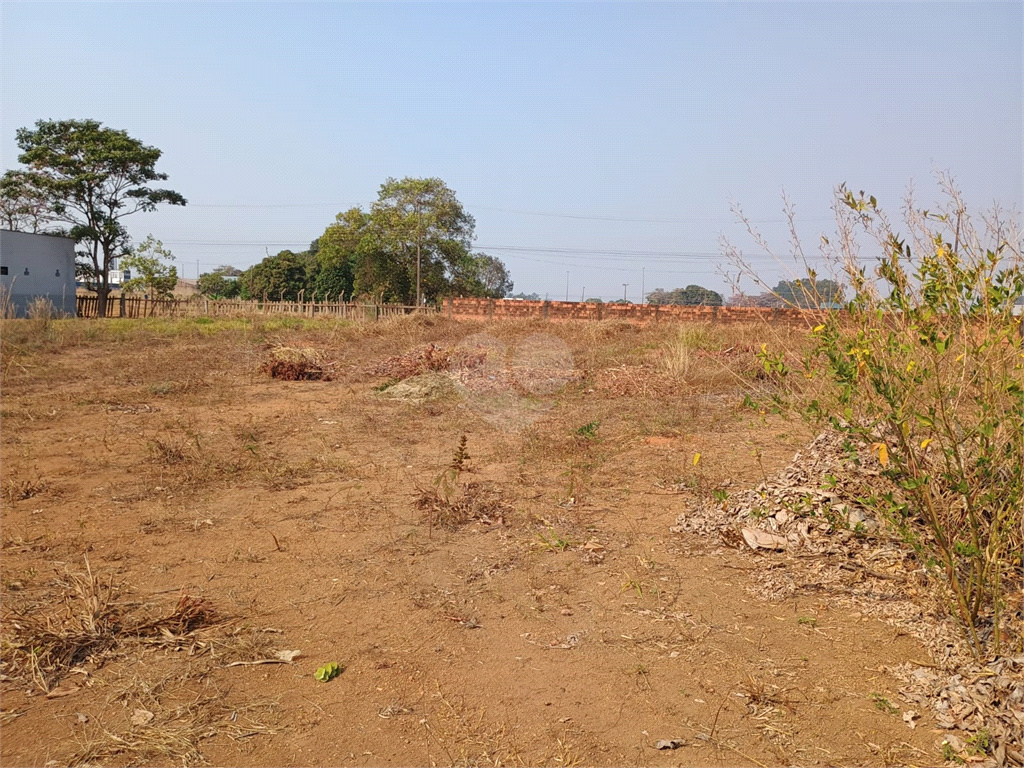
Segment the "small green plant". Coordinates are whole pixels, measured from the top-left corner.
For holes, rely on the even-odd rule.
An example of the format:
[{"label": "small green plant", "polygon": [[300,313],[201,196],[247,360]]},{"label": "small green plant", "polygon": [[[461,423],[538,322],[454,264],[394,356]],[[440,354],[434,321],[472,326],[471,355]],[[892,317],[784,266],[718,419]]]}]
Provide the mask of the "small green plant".
[{"label": "small green plant", "polygon": [[714,489],[712,493],[714,499],[717,504],[721,505],[723,509],[726,507],[729,493],[724,489]]},{"label": "small green plant", "polygon": [[315,679],[322,682],[328,682],[341,674],[344,670],[344,665],[333,662],[324,665],[317,669],[314,675]]},{"label": "small green plant", "polygon": [[632,577],[627,573],[624,573],[625,580],[620,588],[620,594],[630,591],[634,591],[640,599],[643,597],[643,584],[639,579]]},{"label": "small green plant", "polygon": [[970,755],[982,755],[991,753],[993,745],[993,741],[991,733],[987,728],[983,728],[967,739],[967,750]]},{"label": "small green plant", "polygon": [[600,426],[601,422],[597,420],[588,423],[580,427],[576,431],[577,435],[591,441],[597,437],[597,431]]},{"label": "small green plant", "polygon": [[557,533],[553,528],[549,528],[547,532],[539,532],[538,537],[540,541],[540,547],[552,552],[562,552],[570,548],[572,545],[571,541]]},{"label": "small green plant", "polygon": [[876,709],[885,714],[892,715],[899,713],[899,708],[893,704],[890,700],[878,693],[872,693],[870,697]]},{"label": "small green plant", "polygon": [[803,626],[816,627],[818,621],[816,617],[803,616],[798,618],[798,624]]},{"label": "small green plant", "polygon": [[954,747],[948,741],[944,741],[942,745],[943,759],[948,762],[952,762],[958,765],[964,765],[965,761],[961,758]]}]

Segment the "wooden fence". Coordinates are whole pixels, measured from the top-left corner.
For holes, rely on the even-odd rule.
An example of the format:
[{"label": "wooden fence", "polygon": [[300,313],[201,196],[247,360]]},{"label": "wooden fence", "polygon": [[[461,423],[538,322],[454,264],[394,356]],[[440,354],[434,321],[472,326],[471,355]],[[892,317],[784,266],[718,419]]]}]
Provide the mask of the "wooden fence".
[{"label": "wooden fence", "polygon": [[[195,297],[186,300],[172,299],[167,300],[128,296],[108,297],[105,318],[245,316],[260,315],[283,315],[297,317],[329,317],[361,321],[365,321],[416,313],[437,314],[439,310],[434,306],[419,307],[392,304],[373,304],[312,302],[217,300]],[[99,317],[97,296],[77,296],[77,316],[82,317]]]}]

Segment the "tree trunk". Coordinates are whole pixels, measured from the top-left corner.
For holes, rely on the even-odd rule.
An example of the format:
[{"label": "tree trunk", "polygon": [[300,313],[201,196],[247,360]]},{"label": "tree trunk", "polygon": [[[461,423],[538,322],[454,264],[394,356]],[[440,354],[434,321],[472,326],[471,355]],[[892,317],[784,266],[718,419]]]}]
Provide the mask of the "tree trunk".
[{"label": "tree trunk", "polygon": [[106,312],[109,290],[108,277],[105,271],[98,274],[97,291],[97,316],[103,318],[107,317]]}]

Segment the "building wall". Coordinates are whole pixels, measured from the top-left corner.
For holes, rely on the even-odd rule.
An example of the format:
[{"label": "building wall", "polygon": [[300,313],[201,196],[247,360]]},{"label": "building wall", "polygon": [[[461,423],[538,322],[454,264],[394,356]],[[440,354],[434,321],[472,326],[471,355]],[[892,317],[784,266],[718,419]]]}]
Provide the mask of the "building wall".
[{"label": "building wall", "polygon": [[75,256],[75,241],[69,238],[0,230],[0,283],[19,315],[23,317],[30,302],[37,297],[46,297],[51,301],[58,312],[72,315],[76,313]]}]

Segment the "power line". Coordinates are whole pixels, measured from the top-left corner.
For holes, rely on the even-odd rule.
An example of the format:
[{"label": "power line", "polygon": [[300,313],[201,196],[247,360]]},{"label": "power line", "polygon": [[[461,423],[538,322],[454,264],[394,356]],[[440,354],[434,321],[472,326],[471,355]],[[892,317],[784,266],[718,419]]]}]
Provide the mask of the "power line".
[{"label": "power line", "polygon": [[[585,214],[527,210],[471,204],[464,204],[465,208],[471,209],[495,211],[520,215],[575,220],[619,222],[628,223],[677,224],[737,224],[737,220],[733,218],[656,218]],[[338,203],[311,203],[270,203],[264,204],[242,203],[189,203],[190,208],[241,209],[267,209],[338,208]],[[785,218],[750,219],[753,224],[764,224],[787,223]],[[817,217],[813,218],[797,218],[798,222],[815,222],[834,221],[832,217]],[[372,205],[374,201],[359,201],[355,206]]]}]

